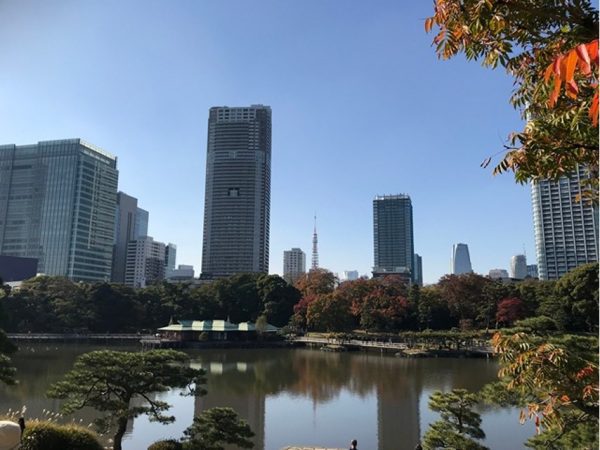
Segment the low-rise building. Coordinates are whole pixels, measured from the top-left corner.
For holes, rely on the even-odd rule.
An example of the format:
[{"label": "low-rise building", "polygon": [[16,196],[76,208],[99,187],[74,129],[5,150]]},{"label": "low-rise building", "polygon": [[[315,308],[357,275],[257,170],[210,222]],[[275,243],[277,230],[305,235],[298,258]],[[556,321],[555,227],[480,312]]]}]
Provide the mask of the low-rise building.
[{"label": "low-rise building", "polygon": [[252,322],[233,323],[228,320],[181,320],[176,323],[157,329],[162,338],[184,342],[209,340],[214,341],[243,341],[255,339],[259,333],[267,333],[272,334],[277,332],[278,328],[267,323],[262,329]]}]

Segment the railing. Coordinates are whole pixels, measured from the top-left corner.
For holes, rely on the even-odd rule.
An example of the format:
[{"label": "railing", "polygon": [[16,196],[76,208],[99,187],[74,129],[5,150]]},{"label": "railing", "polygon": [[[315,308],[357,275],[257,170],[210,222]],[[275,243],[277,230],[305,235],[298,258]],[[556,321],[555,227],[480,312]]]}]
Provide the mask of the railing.
[{"label": "railing", "polygon": [[[403,342],[377,341],[372,341],[352,339],[327,338],[306,336],[301,336],[291,339],[295,342],[314,344],[331,345],[339,345],[356,346],[366,348],[373,348],[397,350],[405,350],[411,348],[407,343]],[[460,349],[463,351],[486,353],[492,353],[493,351],[491,346],[475,346],[461,345]],[[418,345],[413,345],[412,348],[418,348]]]}]

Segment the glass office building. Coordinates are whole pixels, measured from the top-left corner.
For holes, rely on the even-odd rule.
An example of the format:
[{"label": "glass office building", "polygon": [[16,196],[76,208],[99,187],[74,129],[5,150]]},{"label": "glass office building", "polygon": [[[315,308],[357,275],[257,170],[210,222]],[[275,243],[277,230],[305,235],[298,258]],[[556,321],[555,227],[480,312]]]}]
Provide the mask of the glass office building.
[{"label": "glass office building", "polygon": [[110,281],[113,245],[118,174],[115,157],[100,149],[79,139],[46,141],[31,145],[0,145],[0,254],[6,255],[38,258],[38,271],[51,276],[64,276],[77,281]]},{"label": "glass office building", "polygon": [[394,274],[407,277],[415,282],[416,273],[414,269],[414,242],[412,205],[410,197],[404,194],[390,195],[376,196],[373,203],[374,249],[374,264],[373,273],[374,277]]}]

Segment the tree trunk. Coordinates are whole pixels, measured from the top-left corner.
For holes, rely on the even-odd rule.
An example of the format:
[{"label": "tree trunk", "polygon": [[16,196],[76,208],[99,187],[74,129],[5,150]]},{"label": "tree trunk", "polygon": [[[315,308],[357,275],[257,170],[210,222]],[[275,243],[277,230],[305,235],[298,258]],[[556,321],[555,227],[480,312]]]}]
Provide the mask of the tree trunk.
[{"label": "tree trunk", "polygon": [[117,421],[117,431],[114,437],[113,450],[122,450],[122,439],[126,431],[127,423],[127,417],[119,417]]}]

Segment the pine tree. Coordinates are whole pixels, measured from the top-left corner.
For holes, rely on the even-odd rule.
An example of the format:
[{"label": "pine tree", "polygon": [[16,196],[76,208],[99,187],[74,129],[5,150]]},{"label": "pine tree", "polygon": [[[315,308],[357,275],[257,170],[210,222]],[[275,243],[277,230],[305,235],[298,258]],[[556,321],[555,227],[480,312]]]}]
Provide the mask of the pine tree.
[{"label": "pine tree", "polygon": [[443,449],[483,450],[488,448],[475,441],[485,438],[485,434],[480,427],[481,421],[480,415],[472,410],[474,406],[478,401],[477,396],[463,389],[455,389],[448,393],[437,391],[432,394],[429,401],[429,408],[434,411],[439,412],[442,419],[432,424],[424,436],[424,450]]}]

